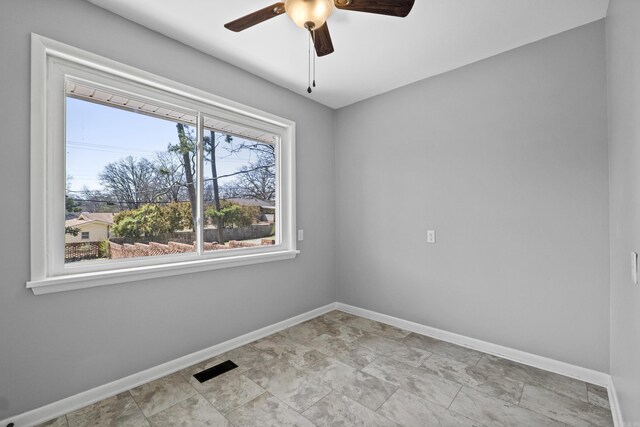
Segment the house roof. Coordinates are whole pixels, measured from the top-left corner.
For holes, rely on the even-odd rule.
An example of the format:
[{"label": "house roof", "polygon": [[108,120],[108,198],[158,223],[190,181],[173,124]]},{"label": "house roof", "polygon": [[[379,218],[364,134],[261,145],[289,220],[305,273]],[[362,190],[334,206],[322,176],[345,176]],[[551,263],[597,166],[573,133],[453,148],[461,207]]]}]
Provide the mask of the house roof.
[{"label": "house roof", "polygon": [[96,222],[102,223],[108,225],[113,225],[114,223],[113,219],[114,215],[113,213],[97,213],[83,212],[76,218],[70,219],[65,221],[65,227],[76,227],[91,223]]},{"label": "house roof", "polygon": [[83,212],[78,216],[77,220],[93,221],[97,221],[105,223],[112,225],[114,224],[114,213],[97,213]]},{"label": "house roof", "polygon": [[72,219],[70,219],[65,221],[65,227],[74,227],[86,224],[94,221],[89,221],[83,220],[76,218]]}]

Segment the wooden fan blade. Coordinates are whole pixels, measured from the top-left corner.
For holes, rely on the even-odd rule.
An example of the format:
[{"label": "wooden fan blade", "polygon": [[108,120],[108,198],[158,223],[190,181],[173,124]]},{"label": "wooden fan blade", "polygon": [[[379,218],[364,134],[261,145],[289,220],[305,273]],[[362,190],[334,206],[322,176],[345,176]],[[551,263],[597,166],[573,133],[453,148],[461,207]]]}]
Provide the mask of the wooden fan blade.
[{"label": "wooden fan blade", "polygon": [[414,0],[335,0],[335,6],[340,9],[354,11],[387,15],[401,17],[406,17],[410,12],[414,4]]},{"label": "wooden fan blade", "polygon": [[239,32],[262,22],[280,15],[285,12],[284,4],[283,2],[279,2],[233,21],[229,22],[223,26],[232,31]]},{"label": "wooden fan blade", "polygon": [[320,57],[327,55],[335,51],[334,49],[329,31],[327,23],[326,22],[323,26],[313,31],[313,35],[314,47],[315,47],[317,56]]}]

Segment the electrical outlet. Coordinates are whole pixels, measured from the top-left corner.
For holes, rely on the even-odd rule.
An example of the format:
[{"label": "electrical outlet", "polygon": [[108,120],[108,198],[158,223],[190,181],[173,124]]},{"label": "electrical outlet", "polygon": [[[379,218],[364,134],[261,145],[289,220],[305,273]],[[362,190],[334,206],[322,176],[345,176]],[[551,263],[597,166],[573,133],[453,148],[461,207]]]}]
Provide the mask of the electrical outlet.
[{"label": "electrical outlet", "polygon": [[631,275],[633,283],[637,285],[638,283],[638,254],[634,252],[631,252]]},{"label": "electrical outlet", "polygon": [[303,231],[302,229],[297,231],[297,240],[299,241],[303,241],[304,238]]},{"label": "electrical outlet", "polygon": [[436,234],[435,230],[428,230],[427,233],[427,243],[436,243]]}]

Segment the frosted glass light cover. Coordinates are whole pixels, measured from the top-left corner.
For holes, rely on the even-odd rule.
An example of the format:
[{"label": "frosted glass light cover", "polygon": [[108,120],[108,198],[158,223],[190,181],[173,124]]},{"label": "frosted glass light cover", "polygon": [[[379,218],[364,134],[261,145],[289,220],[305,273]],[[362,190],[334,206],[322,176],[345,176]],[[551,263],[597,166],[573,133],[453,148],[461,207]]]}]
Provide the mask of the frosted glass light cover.
[{"label": "frosted glass light cover", "polygon": [[302,28],[305,28],[305,24],[312,23],[315,29],[319,28],[325,24],[327,18],[332,14],[334,4],[332,0],[285,0],[285,8],[287,15],[293,20],[295,24]]}]

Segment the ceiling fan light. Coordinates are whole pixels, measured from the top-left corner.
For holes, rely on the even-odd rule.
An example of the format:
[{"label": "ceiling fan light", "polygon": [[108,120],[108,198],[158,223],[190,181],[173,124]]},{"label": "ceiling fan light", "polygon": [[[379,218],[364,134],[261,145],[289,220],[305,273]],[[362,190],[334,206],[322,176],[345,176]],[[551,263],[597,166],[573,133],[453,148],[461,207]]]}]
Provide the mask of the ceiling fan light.
[{"label": "ceiling fan light", "polygon": [[312,27],[309,29],[316,29],[322,27],[332,12],[334,7],[333,0],[285,0],[285,9],[287,14],[294,22],[298,26],[302,28]]}]

